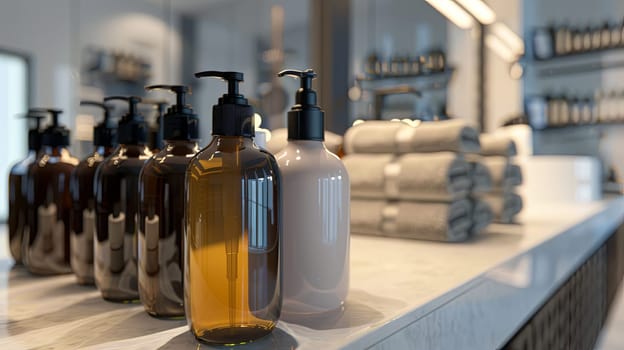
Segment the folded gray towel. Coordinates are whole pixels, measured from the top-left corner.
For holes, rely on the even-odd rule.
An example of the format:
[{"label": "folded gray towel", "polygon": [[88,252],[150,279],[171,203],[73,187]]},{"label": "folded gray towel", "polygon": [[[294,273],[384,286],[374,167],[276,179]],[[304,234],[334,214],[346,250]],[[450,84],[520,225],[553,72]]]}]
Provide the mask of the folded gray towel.
[{"label": "folded gray towel", "polygon": [[491,156],[489,157],[483,157],[482,160],[483,165],[487,167],[492,177],[492,186],[493,190],[498,191],[509,192],[513,191],[513,188],[522,184],[522,175],[521,168],[517,165],[511,163],[509,158],[500,156]]},{"label": "folded gray towel", "polygon": [[363,200],[353,199],[350,204],[350,230],[354,233],[379,235],[381,233],[383,217],[382,214],[384,207],[386,207],[386,200],[369,200],[361,199]]},{"label": "folded gray towel", "polygon": [[480,151],[479,134],[477,130],[466,124],[464,120],[455,119],[453,120],[431,122],[424,122],[410,131],[401,132],[397,134],[397,141],[400,153],[411,153],[440,152],[445,151],[465,153],[477,153]]},{"label": "folded gray towel", "polygon": [[395,157],[390,154],[349,154],[344,157],[343,161],[349,175],[351,190],[351,198],[385,198],[385,168]]},{"label": "folded gray towel", "polygon": [[[407,154],[402,156],[398,160],[398,174],[394,177],[385,179],[390,183],[386,187],[386,194],[391,198],[430,201],[450,201],[456,199],[466,198],[470,191],[472,185],[470,164],[465,160],[461,154],[450,152],[437,152],[435,153]],[[390,184],[396,180],[396,187]],[[396,193],[392,193],[392,188],[396,188]],[[386,175],[388,176],[391,171],[387,171]]]},{"label": "folded gray towel", "polygon": [[514,141],[507,137],[499,135],[485,134],[481,134],[479,138],[480,140],[481,149],[480,154],[486,156],[500,156],[509,157],[517,155],[516,145]]},{"label": "folded gray towel", "polygon": [[397,141],[397,134],[402,130],[409,130],[414,128],[402,122],[380,121],[374,120],[355,125],[347,130],[344,137],[344,148],[345,154],[364,153],[397,153],[398,149]]},{"label": "folded gray towel", "polygon": [[509,224],[514,222],[515,216],[522,211],[523,205],[523,201],[521,196],[512,192],[500,193],[488,194],[481,196],[481,200],[489,204],[492,209],[494,216],[494,220],[499,223]]},{"label": "folded gray towel", "polygon": [[382,223],[382,227],[384,235],[395,237],[428,240],[454,242],[462,241],[467,239],[472,225],[472,213],[471,202],[465,199],[461,199],[447,203],[425,202],[398,202],[397,207],[396,219],[394,223],[387,220]]},{"label": "folded gray towel", "polygon": [[472,201],[473,206],[472,219],[472,226],[470,230],[470,235],[473,236],[477,235],[482,232],[485,228],[491,224],[494,218],[494,215],[492,209],[489,204],[485,201],[478,199],[473,198]]}]

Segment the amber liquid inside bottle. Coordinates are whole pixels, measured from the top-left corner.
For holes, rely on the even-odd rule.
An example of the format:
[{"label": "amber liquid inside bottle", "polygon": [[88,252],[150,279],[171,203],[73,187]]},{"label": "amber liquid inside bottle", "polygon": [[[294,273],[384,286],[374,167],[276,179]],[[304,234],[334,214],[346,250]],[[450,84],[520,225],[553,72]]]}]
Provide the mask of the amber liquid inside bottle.
[{"label": "amber liquid inside bottle", "polygon": [[23,247],[22,251],[25,265],[32,273],[46,275],[70,273],[70,243],[69,239],[70,223],[70,215],[72,204],[70,189],[70,176],[79,160],[73,157],[65,147],[46,147],[42,153],[30,167],[27,190],[28,204],[28,227],[25,231]]},{"label": "amber liquid inside bottle", "polygon": [[187,167],[191,159],[199,150],[197,143],[188,141],[170,141],[163,150],[147,162],[143,170],[139,188],[141,199],[139,214],[138,246],[139,252],[139,292],[141,301],[148,313],[158,317],[184,317],[183,273],[184,269],[183,256],[183,237],[185,218],[185,180]]},{"label": "amber liquid inside bottle", "polygon": [[95,152],[80,162],[72,174],[71,183],[71,189],[73,204],[71,219],[70,248],[71,252],[71,267],[77,278],[78,283],[83,284],[94,284],[93,259],[93,238],[95,227],[95,210],[94,179],[96,170],[98,166],[105,158],[111,154],[113,149],[109,147],[98,146]]},{"label": "amber liquid inside bottle", "polygon": [[14,165],[11,169],[9,176],[9,215],[8,219],[9,235],[9,246],[11,254],[16,263],[22,263],[22,242],[24,231],[27,227],[28,206],[27,201],[27,177],[29,167],[33,164],[37,157],[37,151],[30,150],[27,157]]},{"label": "amber liquid inside bottle", "polygon": [[279,318],[281,307],[281,289],[279,256],[280,214],[280,179],[277,164],[273,156],[255,146],[251,138],[215,136],[211,144],[192,160],[187,175],[187,207],[185,305],[187,319],[192,332],[199,340],[211,343],[238,344],[254,340],[270,333]]},{"label": "amber liquid inside bottle", "polygon": [[94,264],[95,282],[104,299],[121,302],[135,301],[139,299],[137,277],[137,245],[136,224],[139,202],[138,188],[139,174],[146,160],[151,157],[151,153],[145,145],[120,145],[111,156],[101,163],[96,172],[95,182],[96,208],[96,215],[94,251]]}]

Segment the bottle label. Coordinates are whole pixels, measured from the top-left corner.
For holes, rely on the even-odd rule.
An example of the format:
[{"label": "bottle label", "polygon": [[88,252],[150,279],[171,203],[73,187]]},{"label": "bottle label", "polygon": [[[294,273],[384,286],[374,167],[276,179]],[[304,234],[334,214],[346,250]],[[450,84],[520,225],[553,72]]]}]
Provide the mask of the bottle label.
[{"label": "bottle label", "polygon": [[35,267],[59,273],[66,272],[67,268],[65,261],[65,226],[63,221],[57,219],[57,206],[53,203],[38,207],[37,212],[38,226],[37,233],[33,242],[29,249],[29,263]]},{"label": "bottle label", "polygon": [[70,250],[72,258],[72,266],[75,270],[82,269],[82,267],[88,266],[93,264],[93,242],[95,223],[95,212],[91,209],[87,208],[83,210],[82,220],[83,222],[83,231],[80,233],[73,232],[70,236]]}]

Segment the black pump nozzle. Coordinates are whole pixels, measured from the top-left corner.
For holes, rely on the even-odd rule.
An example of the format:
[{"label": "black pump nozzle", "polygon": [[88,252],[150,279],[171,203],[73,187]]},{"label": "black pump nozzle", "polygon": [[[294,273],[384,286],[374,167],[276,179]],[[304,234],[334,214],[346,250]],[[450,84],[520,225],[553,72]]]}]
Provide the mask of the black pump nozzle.
[{"label": "black pump nozzle", "polygon": [[59,124],[59,116],[62,112],[62,110],[56,109],[44,109],[34,108],[30,109],[28,113],[45,113],[49,114],[52,118],[52,124],[43,130],[41,140],[41,144],[44,146],[58,147],[61,146],[66,146],[70,145],[69,138],[70,131],[62,125]]},{"label": "black pump nozzle", "polygon": [[243,73],[239,72],[233,72],[211,71],[205,71],[201,72],[195,73],[195,78],[210,77],[220,78],[223,80],[228,82],[228,95],[239,95],[239,82],[244,82],[244,77]]},{"label": "black pump nozzle", "polygon": [[128,114],[134,116],[139,115],[138,112],[137,106],[142,100],[140,97],[136,96],[108,96],[110,97],[105,97],[104,100],[106,102],[114,100],[118,100],[127,101],[128,103]]},{"label": "black pump nozzle", "polygon": [[159,90],[166,90],[176,94],[176,104],[169,107],[166,114],[162,115],[162,120],[159,124],[162,130],[163,140],[184,140],[186,141],[197,140],[199,135],[199,121],[191,106],[186,104],[186,94],[191,94],[192,92],[190,87],[182,85],[154,85],[144,88],[148,91]]},{"label": "black pump nozzle", "polygon": [[90,106],[97,107],[103,110],[103,118],[102,122],[98,124],[94,127],[93,140],[93,144],[96,146],[111,147],[115,146],[117,137],[117,132],[116,128],[111,125],[110,118],[110,114],[111,106],[101,102],[88,100],[80,101],[80,106]]},{"label": "black pump nozzle", "polygon": [[106,102],[114,100],[128,101],[128,112],[124,115],[123,115],[118,124],[118,140],[120,144],[131,145],[144,145],[147,140],[147,127],[143,117],[138,111],[137,105],[142,101],[140,97],[134,96],[112,96],[104,98],[105,103]]},{"label": "black pump nozzle", "polygon": [[[182,108],[187,106],[185,102],[186,100],[186,94],[192,94],[191,88],[187,86],[183,85],[165,85],[159,84],[161,85],[153,85],[145,87],[145,90],[149,91],[160,90],[164,90],[169,91],[176,94],[176,104],[169,108]],[[190,108],[190,106],[187,107]]]},{"label": "black pump nozzle", "polygon": [[299,78],[301,82],[301,86],[296,93],[296,103],[288,113],[288,140],[305,140],[324,141],[324,112],[317,104],[317,97],[316,93],[312,88],[312,80],[316,77],[316,73],[312,69],[308,69],[303,71],[297,70],[284,70],[278,73],[278,77],[290,76]]},{"label": "black pump nozzle", "polygon": [[19,117],[24,118],[31,120],[35,120],[35,128],[29,128],[28,133],[28,149],[30,150],[39,151],[41,148],[41,144],[42,132],[40,131],[41,121],[45,116],[42,111],[36,110],[30,110],[25,114]]},{"label": "black pump nozzle", "polygon": [[255,132],[254,121],[253,117],[254,113],[253,108],[249,105],[247,100],[243,95],[239,93],[239,83],[245,80],[243,73],[237,72],[205,71],[194,74],[196,78],[207,77],[213,77],[220,78],[228,82],[228,92],[220,97],[217,105],[213,105],[213,135],[232,136],[240,136],[253,137]]}]

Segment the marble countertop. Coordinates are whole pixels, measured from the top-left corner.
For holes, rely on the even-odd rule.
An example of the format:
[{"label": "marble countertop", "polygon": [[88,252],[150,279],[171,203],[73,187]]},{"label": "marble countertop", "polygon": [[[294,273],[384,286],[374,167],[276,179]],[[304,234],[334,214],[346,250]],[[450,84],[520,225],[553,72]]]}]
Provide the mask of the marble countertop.
[{"label": "marble countertop", "polygon": [[[484,349],[501,347],[540,305],[624,220],[624,197],[612,199],[581,205],[571,205],[546,208],[523,216],[522,225],[493,225],[477,239],[462,244],[449,244],[352,235],[351,244],[351,286],[344,314],[333,320],[311,320],[299,324],[280,322],[273,334],[239,349],[297,349],[364,348],[395,349],[404,347],[435,349],[475,348]],[[210,347],[198,344],[189,332],[183,320],[159,320],[147,315],[140,304],[117,304],[102,300],[95,288],[76,285],[73,275],[50,277],[36,277],[29,274],[21,267],[14,267],[7,248],[6,226],[0,226],[0,349],[29,349],[34,348],[57,349],[197,349]]]}]

